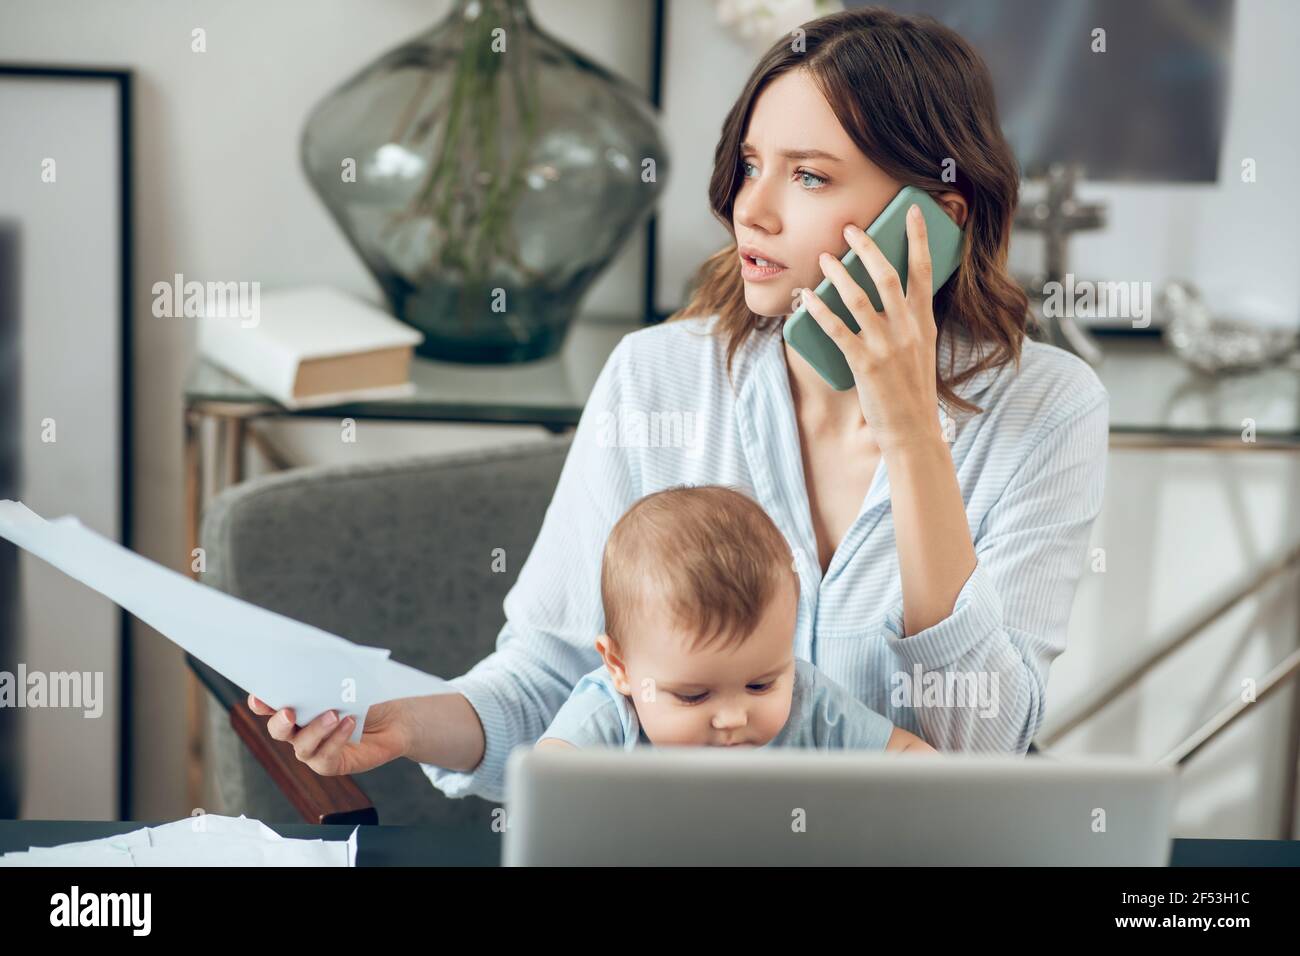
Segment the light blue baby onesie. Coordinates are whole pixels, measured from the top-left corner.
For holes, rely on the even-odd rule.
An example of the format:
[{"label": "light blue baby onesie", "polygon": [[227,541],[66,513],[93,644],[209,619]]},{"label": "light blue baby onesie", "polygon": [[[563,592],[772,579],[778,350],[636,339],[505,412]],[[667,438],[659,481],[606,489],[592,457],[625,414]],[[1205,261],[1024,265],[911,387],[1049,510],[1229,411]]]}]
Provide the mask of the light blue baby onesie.
[{"label": "light blue baby onesie", "polygon": [[[869,708],[807,661],[796,658],[790,716],[781,731],[765,747],[884,750],[893,729],[892,722]],[[581,678],[542,736],[558,738],[579,747],[606,745],[630,749],[651,744],[641,727],[632,701],[615,688],[604,664]]]}]

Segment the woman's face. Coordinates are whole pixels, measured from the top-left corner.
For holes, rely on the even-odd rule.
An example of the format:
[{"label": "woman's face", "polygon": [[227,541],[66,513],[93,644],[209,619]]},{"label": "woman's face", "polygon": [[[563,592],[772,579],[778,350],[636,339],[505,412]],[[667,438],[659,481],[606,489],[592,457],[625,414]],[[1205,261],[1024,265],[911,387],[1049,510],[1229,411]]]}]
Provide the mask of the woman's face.
[{"label": "woman's face", "polygon": [[[777,76],[761,93],[754,104],[739,158],[744,178],[734,200],[733,225],[740,253],[736,267],[742,270],[747,306],[756,314],[769,316],[788,315],[795,311],[794,289],[815,288],[825,277],[817,262],[823,251],[839,257],[849,248],[842,231],[849,222],[865,229],[903,186],[870,161],[852,142],[816,85],[801,69]],[[743,254],[756,250],[758,255],[778,263],[779,267],[759,268]]]}]

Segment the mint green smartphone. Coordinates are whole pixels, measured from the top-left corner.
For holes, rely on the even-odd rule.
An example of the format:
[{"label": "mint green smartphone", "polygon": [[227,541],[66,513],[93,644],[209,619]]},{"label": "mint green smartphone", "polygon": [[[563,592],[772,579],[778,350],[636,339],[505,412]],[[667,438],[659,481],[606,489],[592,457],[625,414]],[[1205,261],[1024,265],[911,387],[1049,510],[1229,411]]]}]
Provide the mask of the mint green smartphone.
[{"label": "mint green smartphone", "polygon": [[[932,288],[936,293],[957,269],[961,256],[964,234],[927,192],[910,185],[900,190],[866,231],[898,273],[905,292],[907,284],[907,250],[906,213],[913,203],[919,205],[925,220],[932,265]],[[854,387],[853,375],[842,353],[809,312],[803,306],[783,324],[783,337],[834,389],[844,391]],[[813,291],[855,334],[861,329],[841,298],[831,279],[827,276]],[[876,310],[881,311],[883,307],[874,283],[855,251],[849,249],[840,260],[853,278],[864,290]]]}]

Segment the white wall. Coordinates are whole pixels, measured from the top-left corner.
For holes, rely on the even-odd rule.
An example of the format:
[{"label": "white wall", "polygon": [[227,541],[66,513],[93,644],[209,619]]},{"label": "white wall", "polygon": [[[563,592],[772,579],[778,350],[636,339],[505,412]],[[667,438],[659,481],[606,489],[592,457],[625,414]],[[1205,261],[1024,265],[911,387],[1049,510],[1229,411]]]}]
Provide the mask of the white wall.
[{"label": "white wall", "polygon": [[[41,78],[5,79],[0,94],[0,198],[0,217],[16,219],[22,275],[17,291],[22,371],[18,394],[20,467],[18,496],[34,512],[51,518],[72,513],[89,529],[114,539],[121,535],[123,487],[117,463],[124,434],[117,401],[123,387],[119,372],[123,344],[120,331],[121,261],[117,254],[120,225],[117,196],[120,177],[118,88],[115,82]],[[124,616],[115,604],[32,554],[19,552],[21,656],[29,673],[79,673],[103,685],[97,708],[48,706],[19,715],[23,750],[33,773],[24,775],[25,804],[54,819],[88,803],[112,806],[118,792],[121,701],[116,689],[121,672],[118,637]],[[76,766],[82,775],[76,789],[49,785],[65,766]],[[53,160],[51,182],[41,181],[45,159]]]},{"label": "white wall", "polygon": [[[1231,317],[1246,317],[1277,326],[1300,326],[1300,235],[1293,226],[1300,218],[1300,192],[1294,188],[1293,170],[1300,147],[1300,126],[1293,120],[1295,90],[1300,90],[1300,57],[1295,56],[1294,39],[1300,31],[1300,5],[1289,0],[1237,0],[1226,128],[1220,158],[1219,180],[1216,184],[1143,187],[1117,184],[1083,184],[1077,192],[1084,200],[1105,202],[1110,220],[1106,229],[1077,234],[1072,241],[1072,269],[1079,278],[1152,282],[1155,290],[1174,278],[1192,279]],[[1242,161],[1254,160],[1257,179],[1242,183]]]}]

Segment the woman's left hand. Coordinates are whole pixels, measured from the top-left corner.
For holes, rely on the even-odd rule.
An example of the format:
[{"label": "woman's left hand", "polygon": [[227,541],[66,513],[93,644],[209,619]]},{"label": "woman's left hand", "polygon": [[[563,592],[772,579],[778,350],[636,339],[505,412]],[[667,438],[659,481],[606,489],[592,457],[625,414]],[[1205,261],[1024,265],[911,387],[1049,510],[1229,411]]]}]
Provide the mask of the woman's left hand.
[{"label": "woman's left hand", "polygon": [[936,327],[932,306],[932,270],[925,223],[918,207],[913,204],[906,218],[908,241],[908,281],[905,295],[897,272],[872,239],[854,224],[845,227],[845,237],[873,280],[885,310],[877,313],[864,290],[834,256],[824,252],[819,263],[861,329],[855,335],[811,289],[804,291],[804,301],[810,313],[840,349],[852,371],[863,414],[882,451],[917,441],[928,441],[941,434],[936,385]]}]

